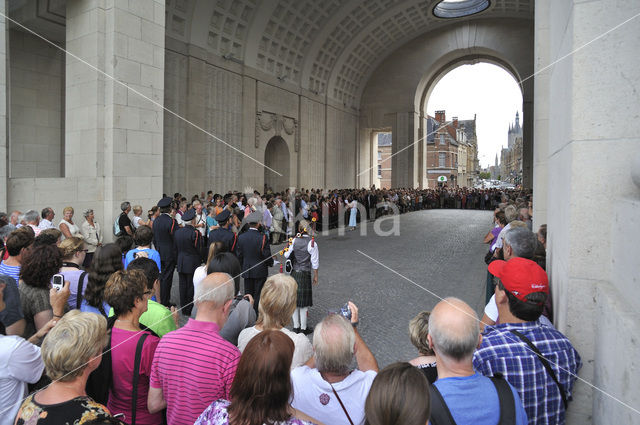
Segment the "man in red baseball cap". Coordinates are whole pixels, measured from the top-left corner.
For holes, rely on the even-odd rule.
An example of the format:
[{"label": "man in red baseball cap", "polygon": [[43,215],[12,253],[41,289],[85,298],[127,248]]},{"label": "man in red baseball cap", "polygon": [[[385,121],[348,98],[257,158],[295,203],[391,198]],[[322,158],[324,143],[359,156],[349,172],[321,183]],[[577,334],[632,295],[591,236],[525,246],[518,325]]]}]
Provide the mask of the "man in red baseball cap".
[{"label": "man in red baseball cap", "polygon": [[582,363],[579,355],[565,336],[554,328],[543,324],[539,321],[549,290],[548,278],[545,271],[534,261],[515,256],[507,261],[494,261],[489,266],[489,272],[500,279],[494,291],[499,314],[499,324],[487,326],[480,346],[473,356],[474,369],[488,377],[501,372],[509,383],[518,390],[523,402],[530,424],[564,424],[567,404],[571,397],[571,391]]}]

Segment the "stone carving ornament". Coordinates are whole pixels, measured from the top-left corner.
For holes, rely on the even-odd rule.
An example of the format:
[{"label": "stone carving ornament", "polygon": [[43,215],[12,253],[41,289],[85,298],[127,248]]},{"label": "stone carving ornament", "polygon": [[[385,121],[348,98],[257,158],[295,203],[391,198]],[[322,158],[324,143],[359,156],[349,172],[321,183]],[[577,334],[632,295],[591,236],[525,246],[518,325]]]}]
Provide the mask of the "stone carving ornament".
[{"label": "stone carving ornament", "polygon": [[258,111],[256,118],[256,130],[255,147],[258,148],[261,134],[261,130],[266,132],[269,131],[274,130],[275,136],[282,136],[283,129],[287,135],[295,135],[294,138],[295,142],[294,145],[296,153],[299,149],[299,139],[297,136],[297,130],[298,124],[296,118],[287,117],[280,114],[272,113],[264,111]]}]

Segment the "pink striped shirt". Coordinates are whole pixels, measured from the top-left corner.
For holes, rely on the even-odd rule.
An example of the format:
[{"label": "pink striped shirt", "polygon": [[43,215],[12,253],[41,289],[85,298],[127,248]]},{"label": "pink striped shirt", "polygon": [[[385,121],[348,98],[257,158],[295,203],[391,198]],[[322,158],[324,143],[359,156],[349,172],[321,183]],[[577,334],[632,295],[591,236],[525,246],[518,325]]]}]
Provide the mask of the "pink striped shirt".
[{"label": "pink striped shirt", "polygon": [[188,323],[182,328],[167,334],[161,339],[156,350],[151,370],[150,387],[160,388],[167,403],[167,419],[169,425],[192,425],[204,410],[216,399],[229,399],[229,394],[241,352],[233,345],[222,338],[219,334],[219,326],[215,323],[189,319]]}]

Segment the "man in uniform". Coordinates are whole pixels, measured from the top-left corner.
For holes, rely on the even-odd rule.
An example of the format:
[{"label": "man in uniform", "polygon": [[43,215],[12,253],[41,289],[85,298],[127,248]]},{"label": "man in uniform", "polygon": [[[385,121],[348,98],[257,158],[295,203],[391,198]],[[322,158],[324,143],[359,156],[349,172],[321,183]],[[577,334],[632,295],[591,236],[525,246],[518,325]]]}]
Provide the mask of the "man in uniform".
[{"label": "man in uniform", "polygon": [[249,229],[237,237],[236,254],[242,266],[245,292],[253,297],[254,301],[254,308],[257,313],[261,291],[268,275],[268,267],[273,266],[274,261],[271,255],[269,240],[266,236],[260,229],[262,218],[262,214],[257,211],[248,215],[245,222],[249,224]]},{"label": "man in uniform", "polygon": [[230,219],[231,213],[228,208],[224,208],[215,218],[220,227],[210,232],[208,242],[209,246],[215,242],[223,242],[227,246],[227,250],[232,253],[235,253],[236,238],[236,234],[230,230]]},{"label": "man in uniform", "polygon": [[175,233],[174,242],[177,253],[177,269],[179,276],[180,305],[184,316],[191,316],[192,305],[194,293],[193,276],[195,269],[202,264],[204,255],[204,240],[201,234],[194,226],[194,221],[196,214],[195,209],[189,209],[183,214],[182,219],[184,223],[184,227],[177,229]]},{"label": "man in uniform", "polygon": [[179,227],[175,219],[170,216],[171,208],[172,198],[168,197],[163,197],[157,204],[161,213],[154,221],[153,225],[154,243],[156,250],[160,253],[161,261],[161,304],[170,307],[170,302],[172,282],[174,272],[176,264],[176,254],[174,242],[174,233]]}]

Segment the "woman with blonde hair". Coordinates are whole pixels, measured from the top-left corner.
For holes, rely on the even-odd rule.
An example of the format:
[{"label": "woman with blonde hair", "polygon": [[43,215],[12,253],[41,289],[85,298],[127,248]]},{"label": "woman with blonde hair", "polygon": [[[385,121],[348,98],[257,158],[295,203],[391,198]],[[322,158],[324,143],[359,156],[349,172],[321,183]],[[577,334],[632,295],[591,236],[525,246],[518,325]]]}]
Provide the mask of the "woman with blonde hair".
[{"label": "woman with blonde hair", "polygon": [[62,266],[58,272],[64,276],[64,280],[70,282],[70,296],[68,300],[68,304],[71,309],[80,309],[84,291],[88,281],[88,272],[81,269],[81,266],[84,262],[87,251],[85,247],[85,242],[81,239],[76,237],[72,237],[66,239],[59,244],[59,248],[62,258]]},{"label": "woman with blonde hair", "polygon": [[133,229],[131,229],[135,232],[136,228],[137,229],[141,226],[149,226],[151,221],[147,220],[146,221],[142,218],[142,214],[143,210],[141,205],[134,205],[132,209],[134,216],[132,220]]},{"label": "woman with blonde hair", "polygon": [[409,361],[410,364],[418,368],[426,377],[431,384],[437,380],[436,358],[434,352],[427,340],[430,311],[422,311],[415,316],[409,323],[409,334],[411,342],[418,350],[419,356]]},{"label": "woman with blonde hair", "polygon": [[63,218],[59,223],[58,227],[62,234],[62,241],[66,238],[74,237],[84,238],[79,228],[73,221],[74,210],[72,206],[68,206],[63,209]]},{"label": "woman with blonde hair", "polygon": [[238,348],[242,352],[251,339],[264,330],[278,330],[284,333],[294,342],[295,348],[291,369],[303,365],[313,356],[313,348],[307,337],[301,333],[296,333],[285,328],[289,323],[296,307],[297,293],[297,283],[293,278],[285,274],[277,274],[269,277],[265,283],[262,290],[258,309],[259,313],[255,326],[244,329],[238,337]]},{"label": "woman with blonde hair", "polygon": [[73,310],[63,316],[49,332],[40,348],[47,375],[53,382],[44,389],[31,395],[22,403],[15,422],[18,425],[84,423],[95,418],[109,418],[110,414],[106,407],[94,401],[86,395],[85,388],[89,374],[99,366],[103,349],[107,341],[107,324],[105,319],[98,315]]}]

